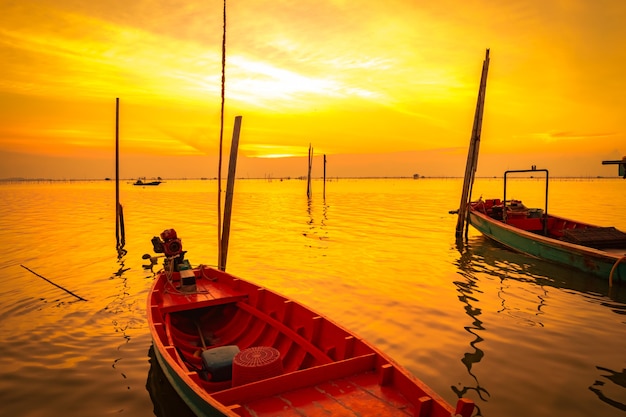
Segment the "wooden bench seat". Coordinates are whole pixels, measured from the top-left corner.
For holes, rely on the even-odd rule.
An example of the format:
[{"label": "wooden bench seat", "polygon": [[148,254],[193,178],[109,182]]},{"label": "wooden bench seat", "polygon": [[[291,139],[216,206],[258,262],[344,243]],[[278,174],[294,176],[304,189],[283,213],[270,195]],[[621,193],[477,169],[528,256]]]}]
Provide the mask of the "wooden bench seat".
[{"label": "wooden bench seat", "polygon": [[241,404],[276,395],[286,391],[294,390],[316,385],[326,381],[344,378],[355,374],[374,371],[376,364],[376,353],[369,354],[318,366],[289,373],[214,393],[213,397],[221,403],[228,405]]},{"label": "wooden bench seat", "polygon": [[179,291],[174,288],[163,291],[160,296],[162,299],[162,305],[161,309],[165,313],[194,309],[238,302],[244,300],[248,297],[247,293],[237,291],[228,286],[206,280],[200,279],[196,283],[197,291],[187,293]]}]

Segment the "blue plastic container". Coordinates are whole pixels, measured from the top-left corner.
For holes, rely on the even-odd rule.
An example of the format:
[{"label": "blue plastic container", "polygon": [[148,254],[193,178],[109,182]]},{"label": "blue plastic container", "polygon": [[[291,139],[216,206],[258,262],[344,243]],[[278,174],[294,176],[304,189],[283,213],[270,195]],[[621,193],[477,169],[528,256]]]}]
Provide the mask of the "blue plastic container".
[{"label": "blue plastic container", "polygon": [[235,345],[228,345],[208,349],[202,352],[202,358],[205,370],[210,374],[210,380],[215,382],[231,380],[232,378],[232,365],[234,357],[239,353],[239,348]]}]

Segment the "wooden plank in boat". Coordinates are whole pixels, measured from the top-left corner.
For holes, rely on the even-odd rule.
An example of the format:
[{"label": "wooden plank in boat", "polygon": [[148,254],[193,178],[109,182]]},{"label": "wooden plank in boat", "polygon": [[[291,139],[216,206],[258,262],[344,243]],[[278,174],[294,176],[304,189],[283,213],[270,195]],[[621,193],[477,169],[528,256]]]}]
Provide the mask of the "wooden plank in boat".
[{"label": "wooden plank in boat", "polygon": [[[443,407],[435,407],[429,393],[414,385],[410,378],[400,373],[390,364],[383,364],[377,369],[376,363],[380,358],[372,353],[369,354],[297,371],[246,385],[235,387],[213,394],[214,399],[228,406],[239,406],[241,411],[240,415],[261,417],[278,415],[285,416],[320,415],[364,416],[369,415],[400,416],[417,415],[449,416],[451,412]],[[395,388],[387,387],[385,382],[390,383],[394,381]]]},{"label": "wooden plank in boat", "polygon": [[248,295],[242,292],[238,292],[227,285],[220,285],[215,282],[206,283],[205,280],[196,280],[197,291],[193,292],[185,292],[174,289],[163,291],[162,311],[167,312],[173,312],[200,308],[224,304],[233,303],[246,299]]},{"label": "wooden plank in boat", "polygon": [[232,388],[212,395],[216,400],[227,405],[250,402],[280,394],[288,391],[316,385],[331,380],[338,379],[364,372],[373,372],[376,365],[376,354],[370,354],[309,368],[285,374],[272,378]]}]

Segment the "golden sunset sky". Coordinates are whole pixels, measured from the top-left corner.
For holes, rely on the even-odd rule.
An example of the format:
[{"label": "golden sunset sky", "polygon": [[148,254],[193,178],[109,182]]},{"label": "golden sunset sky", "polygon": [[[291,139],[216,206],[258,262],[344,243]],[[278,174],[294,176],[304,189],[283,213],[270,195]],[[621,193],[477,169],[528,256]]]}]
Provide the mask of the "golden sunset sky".
[{"label": "golden sunset sky", "polygon": [[[224,144],[225,167],[235,115],[243,116],[237,175],[243,177],[306,176],[308,144],[315,148],[314,175],[322,175],[322,154],[327,154],[327,176],[463,176],[483,60],[488,47],[491,59],[477,176],[500,176],[505,169],[548,168],[552,176],[616,176],[617,167],[601,165],[602,160],[622,159],[626,150],[626,0],[522,0],[509,2],[481,0],[364,0],[230,0],[227,7],[226,100]],[[180,178],[215,177],[219,140],[223,1],[203,0],[0,0],[0,178],[102,178],[115,176],[115,98],[120,97],[121,178],[148,177]]]}]

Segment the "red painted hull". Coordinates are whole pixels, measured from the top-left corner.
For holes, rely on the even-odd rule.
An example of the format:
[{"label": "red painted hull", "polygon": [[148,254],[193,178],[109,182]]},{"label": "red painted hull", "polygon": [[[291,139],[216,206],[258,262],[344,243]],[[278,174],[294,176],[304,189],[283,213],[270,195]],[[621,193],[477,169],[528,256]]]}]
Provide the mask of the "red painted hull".
[{"label": "red painted hull", "polygon": [[[422,382],[411,375],[374,347],[335,323],[300,304],[267,289],[212,268],[200,267],[193,269],[196,283],[192,291],[181,292],[179,273],[159,273],[148,297],[148,319],[157,358],[166,375],[176,390],[198,416],[292,416],[335,415],[436,416],[441,417],[459,414],[465,417],[471,416],[475,406],[470,400],[460,399],[454,409]],[[233,372],[232,378],[215,381],[201,359],[203,352],[220,347],[236,347],[241,353],[257,347],[274,348],[280,355],[280,368],[270,375],[242,381],[237,367],[228,368]]]}]

